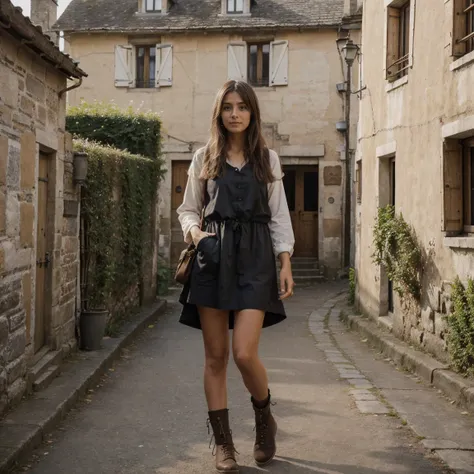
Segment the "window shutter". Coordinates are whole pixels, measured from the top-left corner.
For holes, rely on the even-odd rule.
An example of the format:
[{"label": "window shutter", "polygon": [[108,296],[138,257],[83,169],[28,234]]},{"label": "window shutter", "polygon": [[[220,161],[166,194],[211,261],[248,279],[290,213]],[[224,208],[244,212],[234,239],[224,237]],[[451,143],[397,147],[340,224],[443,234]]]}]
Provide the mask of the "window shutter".
[{"label": "window shutter", "polygon": [[173,59],[173,49],[172,45],[160,45],[162,44],[156,46],[156,68],[157,68],[155,77],[156,83],[156,87],[163,87],[172,85]]},{"label": "window shutter", "polygon": [[274,41],[270,43],[270,86],[279,85],[288,85],[288,65],[289,61],[288,46],[288,41]]},{"label": "window shutter", "polygon": [[228,44],[228,79],[238,80],[243,81],[247,81],[247,44],[244,42],[234,42]]},{"label": "window shutter", "polygon": [[387,20],[387,34],[386,79],[396,79],[397,66],[394,66],[392,70],[388,68],[395,63],[399,58],[399,40],[400,18],[400,11],[398,8],[388,7]]},{"label": "window shutter", "polygon": [[459,232],[463,230],[463,203],[462,158],[462,147],[459,141],[454,139],[446,139],[443,146],[443,199],[444,209],[442,230],[449,232]]},{"label": "window shutter", "polygon": [[452,43],[452,54],[456,57],[460,57],[466,54],[466,42],[458,43],[458,40],[463,38],[465,35],[467,30],[466,27],[466,14],[464,13],[464,9],[466,2],[463,0],[453,0],[453,20]]},{"label": "window shutter", "polygon": [[131,45],[122,46],[117,44],[115,47],[115,87],[133,87],[134,85],[133,57],[134,57],[133,48]]}]

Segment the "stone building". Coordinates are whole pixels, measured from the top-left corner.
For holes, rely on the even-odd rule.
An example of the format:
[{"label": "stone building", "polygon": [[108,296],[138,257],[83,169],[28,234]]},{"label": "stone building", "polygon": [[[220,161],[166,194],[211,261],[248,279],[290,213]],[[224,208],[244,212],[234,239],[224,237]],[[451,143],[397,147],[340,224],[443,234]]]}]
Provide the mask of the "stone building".
[{"label": "stone building", "polygon": [[40,386],[57,373],[59,360],[74,346],[78,258],[78,189],[73,180],[71,140],[64,132],[67,78],[81,80],[86,74],[27,18],[7,0],[1,0],[0,5],[0,413],[8,406],[19,400],[28,386]]},{"label": "stone building", "polygon": [[[428,0],[365,0],[364,5],[362,36],[363,80],[367,88],[362,94],[360,109],[357,166],[359,197],[356,212],[358,302],[363,311],[387,325],[399,336],[446,360],[445,324],[443,317],[450,309],[449,296],[450,284],[458,275],[463,282],[474,273],[474,0],[445,0],[439,3]],[[373,224],[378,208],[393,203],[397,213],[402,212],[406,221],[413,226],[421,244],[425,258],[421,305],[414,314],[403,310],[383,269],[372,263]]]},{"label": "stone building", "polygon": [[[336,130],[336,123],[344,120],[343,101],[336,85],[345,81],[336,41],[340,37],[346,37],[350,28],[357,39],[360,24],[351,20],[358,4],[353,0],[201,0],[117,0],[104,8],[103,3],[90,0],[73,0],[53,28],[63,31],[70,52],[90,74],[80,89],[70,93],[70,102],[75,105],[81,101],[112,100],[123,107],[131,105],[161,113],[164,126],[164,152],[169,172],[160,188],[161,230],[160,253],[173,264],[183,247],[183,237],[175,212],[182,200],[189,164],[194,152],[207,141],[212,104],[217,90],[229,78],[245,80],[255,87],[261,104],[265,133],[269,146],[279,152],[285,172],[285,185],[296,236],[295,256],[320,262],[331,274],[335,274],[342,264],[341,240],[343,235],[344,133]],[[353,117],[358,117],[355,106]]]}]

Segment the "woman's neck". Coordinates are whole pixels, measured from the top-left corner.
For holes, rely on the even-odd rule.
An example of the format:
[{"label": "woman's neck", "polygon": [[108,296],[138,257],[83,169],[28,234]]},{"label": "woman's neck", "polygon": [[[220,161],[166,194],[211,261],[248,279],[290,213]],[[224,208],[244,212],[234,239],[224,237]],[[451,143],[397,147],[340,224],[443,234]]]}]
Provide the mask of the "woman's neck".
[{"label": "woman's neck", "polygon": [[245,146],[244,147],[245,139],[245,134],[241,133],[243,134],[229,134],[227,139],[228,141],[227,145],[227,149],[229,153],[235,155],[243,153]]}]

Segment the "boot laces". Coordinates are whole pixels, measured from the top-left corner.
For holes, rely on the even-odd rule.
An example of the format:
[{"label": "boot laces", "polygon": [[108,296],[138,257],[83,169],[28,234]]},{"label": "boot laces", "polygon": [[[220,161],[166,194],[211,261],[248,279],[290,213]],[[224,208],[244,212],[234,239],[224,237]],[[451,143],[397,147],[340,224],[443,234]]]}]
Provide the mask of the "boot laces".
[{"label": "boot laces", "polygon": [[[265,415],[264,409],[257,409],[258,416],[256,424],[253,430],[257,432],[256,433],[260,446],[265,446],[265,441],[268,440],[267,434],[268,432],[269,426],[267,422],[269,417]],[[276,405],[276,402],[269,401],[271,406]]]},{"label": "boot laces", "polygon": [[[222,424],[219,419],[219,438],[224,442],[219,446],[221,446],[226,459],[230,458],[235,459],[235,454],[240,454],[235,448],[233,442],[229,442],[229,437],[232,441],[232,430],[230,430],[227,436],[225,432]],[[216,438],[213,432],[209,444],[209,448],[210,450],[212,445],[212,456],[216,456],[217,452],[217,447]],[[209,418],[206,423],[208,430],[208,434],[211,434],[211,424]]]}]

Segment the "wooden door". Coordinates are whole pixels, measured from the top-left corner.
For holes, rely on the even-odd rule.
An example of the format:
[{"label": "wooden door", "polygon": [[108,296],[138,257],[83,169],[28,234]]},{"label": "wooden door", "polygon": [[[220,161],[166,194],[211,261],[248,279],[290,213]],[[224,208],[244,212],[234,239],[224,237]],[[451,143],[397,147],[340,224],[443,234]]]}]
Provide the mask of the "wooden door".
[{"label": "wooden door", "polygon": [[318,198],[319,188],[318,166],[284,166],[284,184],[292,222],[293,228],[295,235],[295,244],[294,257],[318,257],[318,210],[319,202]]},{"label": "wooden door", "polygon": [[177,209],[182,203],[188,176],[187,172],[191,162],[189,161],[172,161],[172,181],[171,198],[172,202],[171,209],[171,261],[172,264],[176,263],[182,250],[186,247],[183,236],[181,226],[178,220]]},{"label": "wooden door", "polygon": [[45,285],[47,272],[49,265],[49,257],[46,240],[48,188],[48,157],[40,152],[39,161],[38,190],[37,223],[36,269],[35,306],[34,345],[34,351],[37,352],[45,345]]}]

